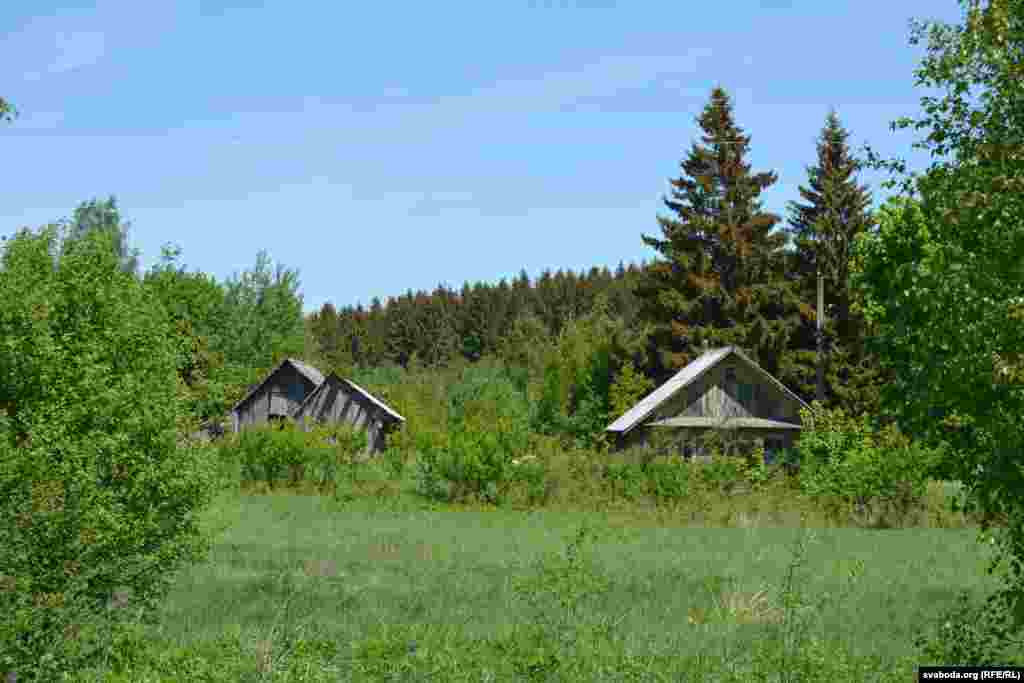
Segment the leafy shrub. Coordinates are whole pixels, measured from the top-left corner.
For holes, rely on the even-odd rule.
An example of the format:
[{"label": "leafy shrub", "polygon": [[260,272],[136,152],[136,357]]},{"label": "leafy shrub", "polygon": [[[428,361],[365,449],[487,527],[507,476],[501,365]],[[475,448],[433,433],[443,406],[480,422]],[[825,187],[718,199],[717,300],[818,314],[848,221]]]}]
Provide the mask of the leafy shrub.
[{"label": "leafy shrub", "polygon": [[798,442],[801,487],[808,495],[833,507],[834,512],[857,510],[860,514],[892,515],[900,519],[921,502],[925,494],[935,453],[910,443],[892,424],[877,430],[866,418],[847,415],[841,408],[827,410],[816,405],[813,410],[804,410],[802,414],[806,426]]},{"label": "leafy shrub", "polygon": [[644,473],[641,465],[630,462],[619,463],[609,462],[603,466],[602,477],[606,484],[613,499],[622,498],[628,500],[634,500],[641,492],[641,486],[644,481]]},{"label": "leafy shrub", "polygon": [[647,469],[647,475],[649,491],[656,501],[663,503],[677,503],[683,501],[692,490],[694,483],[691,476],[692,468],[686,464],[675,462],[656,462],[650,464]]},{"label": "leafy shrub", "polygon": [[249,427],[233,438],[225,441],[220,450],[222,460],[235,460],[240,463],[243,477],[248,481],[263,481],[272,490],[287,471],[291,486],[311,477],[323,491],[334,482],[340,466],[346,466],[349,473],[353,473],[359,455],[365,452],[368,437],[365,432],[345,423],[330,424],[302,425],[288,420],[278,423]]},{"label": "leafy shrub", "polygon": [[522,471],[516,472],[512,462],[515,457],[524,453],[528,443],[528,435],[524,427],[505,418],[496,423],[488,424],[461,422],[451,427],[439,442],[425,438],[421,443],[418,464],[422,492],[430,497],[458,501],[474,498],[498,504],[503,500],[509,485]]},{"label": "leafy shrub", "polygon": [[450,388],[448,394],[448,425],[444,433],[426,432],[417,438],[417,467],[421,493],[430,497],[456,501],[475,498],[497,503],[502,501],[511,482],[518,476],[511,462],[518,456],[525,455],[530,444],[527,426],[528,405],[525,396],[502,366],[482,366],[465,368],[459,381]]},{"label": "leafy shrub", "polygon": [[217,490],[216,469],[208,450],[179,445],[178,435],[184,425],[174,333],[163,307],[150,298],[133,274],[122,271],[109,233],[97,230],[75,240],[55,263],[56,232],[50,228],[37,235],[24,231],[7,243],[0,266],[0,411],[7,415],[0,427],[0,565],[4,572],[0,593],[0,672],[17,671],[20,680],[57,680],[61,674],[114,651],[132,620],[153,618],[179,567],[204,558],[210,542],[197,517]]},{"label": "leafy shrub", "polygon": [[973,601],[969,593],[963,592],[958,596],[956,605],[944,611],[931,623],[929,628],[920,630],[915,640],[923,665],[962,666],[993,665],[1024,666],[1024,633],[1013,629],[1013,616],[1000,606],[992,595],[983,603]]},{"label": "leafy shrub", "polygon": [[522,387],[522,377],[517,373],[501,365],[481,363],[464,369],[458,381],[447,388],[448,410],[448,425],[456,425],[476,420],[483,421],[504,418],[525,423],[528,419],[530,408],[525,392]]}]

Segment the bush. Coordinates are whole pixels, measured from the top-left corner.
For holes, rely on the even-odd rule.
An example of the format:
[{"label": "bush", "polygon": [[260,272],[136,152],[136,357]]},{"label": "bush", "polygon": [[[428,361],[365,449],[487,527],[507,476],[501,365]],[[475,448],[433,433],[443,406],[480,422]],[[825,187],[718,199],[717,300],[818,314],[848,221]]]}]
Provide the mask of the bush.
[{"label": "bush", "polygon": [[422,493],[433,498],[442,498],[453,502],[474,499],[499,504],[505,499],[510,483],[529,471],[513,466],[513,460],[527,451],[528,435],[524,427],[504,419],[496,423],[486,424],[467,422],[460,422],[450,428],[440,441],[424,440],[420,445],[418,468]]},{"label": "bush", "polygon": [[458,501],[474,498],[494,503],[502,502],[512,481],[527,471],[521,469],[517,472],[513,465],[514,459],[527,453],[529,445],[527,418],[529,410],[526,398],[513,377],[500,366],[483,365],[466,368],[458,381],[448,390],[448,423],[445,432],[422,432],[417,439],[417,471],[421,493],[431,498]]},{"label": "bush", "polygon": [[912,444],[892,424],[877,430],[866,418],[847,415],[842,409],[825,410],[816,404],[814,409],[802,411],[805,427],[797,446],[800,469],[800,484],[805,493],[830,507],[836,515],[848,511],[882,524],[900,520],[921,503],[925,495],[935,456],[933,452]]},{"label": "bush", "polygon": [[18,680],[55,680],[59,674],[114,651],[119,638],[129,637],[127,625],[135,619],[152,619],[178,568],[204,558],[210,543],[197,518],[217,489],[216,467],[207,450],[178,445],[178,434],[184,424],[176,367],[176,343],[165,310],[148,296],[137,279],[120,268],[109,235],[99,230],[74,241],[56,263],[56,232],[50,228],[38,234],[23,231],[7,244],[0,267],[0,413],[7,413],[0,427],[0,585],[0,672],[17,671]]},{"label": "bush", "polygon": [[289,484],[294,486],[311,477],[323,491],[334,484],[340,467],[344,467],[350,478],[354,478],[355,467],[360,455],[366,452],[367,438],[365,431],[344,423],[332,424],[300,425],[290,420],[281,422],[249,427],[221,446],[221,459],[240,462],[243,478],[251,482],[263,481],[271,491],[285,474],[289,475]]},{"label": "bush", "polygon": [[975,602],[968,593],[963,592],[958,596],[956,605],[943,611],[928,629],[922,629],[915,639],[922,664],[932,666],[970,666],[987,665],[1024,666],[1024,633],[1014,629],[1012,615],[1000,607],[992,595],[985,603]]}]

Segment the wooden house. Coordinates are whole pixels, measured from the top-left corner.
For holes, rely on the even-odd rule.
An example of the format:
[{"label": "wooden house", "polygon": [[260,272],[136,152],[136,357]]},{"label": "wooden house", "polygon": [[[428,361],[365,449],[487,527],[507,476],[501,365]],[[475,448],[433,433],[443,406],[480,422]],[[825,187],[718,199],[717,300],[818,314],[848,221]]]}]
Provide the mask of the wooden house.
[{"label": "wooden house", "polygon": [[802,426],[799,409],[808,406],[804,401],[736,347],[729,346],[705,352],[607,427],[619,448],[668,442],[673,450],[684,456],[703,455],[704,437],[710,429],[725,430],[734,440],[751,445],[762,444],[770,461],[780,449],[792,447]]},{"label": "wooden house", "polygon": [[298,360],[286,358],[266,376],[264,380],[251,389],[233,408],[233,424],[235,433],[248,426],[264,424],[269,421],[295,417],[302,403],[324,380],[323,374],[315,368]]},{"label": "wooden house", "polygon": [[265,424],[270,421],[289,419],[302,420],[306,417],[315,422],[346,422],[368,432],[368,451],[373,452],[383,449],[385,434],[398,424],[404,422],[404,418],[381,401],[351,381],[342,379],[332,373],[326,377],[314,366],[289,358],[284,360],[268,374],[266,378],[250,390],[233,408],[233,428],[236,433],[249,426]]},{"label": "wooden house", "polygon": [[296,419],[301,420],[308,418],[313,422],[348,423],[367,432],[367,450],[373,453],[384,449],[386,434],[405,421],[404,418],[384,403],[350,380],[343,379],[331,372],[325,379],[307,398],[296,413]]}]

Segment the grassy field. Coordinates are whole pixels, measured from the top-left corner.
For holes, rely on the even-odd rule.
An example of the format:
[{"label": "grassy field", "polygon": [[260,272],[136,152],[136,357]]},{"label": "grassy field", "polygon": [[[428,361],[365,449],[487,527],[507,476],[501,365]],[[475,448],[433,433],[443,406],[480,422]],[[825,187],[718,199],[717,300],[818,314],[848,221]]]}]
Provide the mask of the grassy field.
[{"label": "grassy field", "polygon": [[993,585],[984,570],[986,558],[973,529],[916,528],[880,530],[845,528],[802,529],[795,513],[762,527],[752,518],[730,527],[711,528],[663,514],[656,518],[620,512],[525,511],[439,508],[409,498],[336,500],[329,496],[225,494],[207,520],[221,531],[208,564],[181,573],[158,627],[144,627],[144,647],[127,658],[121,675],[82,673],[81,680],[188,681],[453,680],[833,680],[912,680],[918,657],[912,644],[916,628],[952,605],[960,589],[982,594]]}]

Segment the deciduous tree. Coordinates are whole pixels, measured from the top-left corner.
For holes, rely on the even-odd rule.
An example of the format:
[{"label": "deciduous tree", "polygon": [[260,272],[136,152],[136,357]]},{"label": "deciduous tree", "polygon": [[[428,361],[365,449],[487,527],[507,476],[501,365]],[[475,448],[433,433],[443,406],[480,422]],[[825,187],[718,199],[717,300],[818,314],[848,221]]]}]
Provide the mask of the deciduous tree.
[{"label": "deciduous tree", "polygon": [[945,476],[961,480],[985,518],[985,530],[1001,543],[1009,581],[1000,595],[1024,626],[1024,473],[1020,460],[1024,439],[1024,161],[1024,5],[1015,0],[961,0],[966,20],[959,26],[930,21],[913,25],[912,42],[926,41],[927,52],[916,72],[917,84],[941,93],[922,97],[923,117],[895,121],[893,127],[923,131],[926,137],[914,145],[933,154],[933,162],[923,174],[907,174],[903,160],[886,162],[872,156],[875,165],[904,173],[900,185],[905,197],[882,214],[879,233],[861,238],[857,283],[864,290],[866,315],[877,328],[875,351],[894,372],[895,380],[883,398],[907,432],[954,444],[957,453],[946,461]]},{"label": "deciduous tree", "polygon": [[[102,636],[140,610],[144,616],[154,616],[178,569],[205,556],[210,544],[199,517],[215,491],[215,469],[202,452],[178,445],[183,414],[178,373],[178,347],[169,315],[136,278],[123,269],[108,231],[89,231],[55,265],[56,231],[50,227],[39,233],[21,232],[6,244],[0,264],[0,562],[6,582],[0,589],[0,671],[15,671],[26,680],[59,680],[61,671],[72,672],[113,644]],[[122,609],[107,609],[116,596]]]}]

